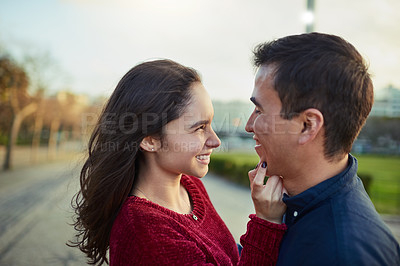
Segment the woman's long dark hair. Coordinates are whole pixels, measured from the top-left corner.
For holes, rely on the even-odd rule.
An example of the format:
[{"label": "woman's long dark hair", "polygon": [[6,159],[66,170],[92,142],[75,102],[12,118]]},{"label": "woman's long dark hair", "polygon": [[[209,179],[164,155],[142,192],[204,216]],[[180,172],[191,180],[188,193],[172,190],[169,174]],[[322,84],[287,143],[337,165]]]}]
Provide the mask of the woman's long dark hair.
[{"label": "woman's long dark hair", "polygon": [[200,82],[200,76],[194,69],[188,68],[170,60],[157,60],[139,64],[133,68],[121,79],[106,105],[92,134],[88,146],[88,157],[84,164],[80,174],[80,190],[72,200],[72,206],[75,210],[76,216],[73,224],[76,231],[75,240],[70,242],[68,246],[77,247],[89,258],[89,264],[97,264],[108,263],[107,254],[112,226],[122,204],[126,199],[133,185],[138,165],[137,160],[141,157],[140,144],[145,136],[162,136],[162,129],[167,123],[180,117],[189,103],[191,95],[190,88],[194,82]]}]

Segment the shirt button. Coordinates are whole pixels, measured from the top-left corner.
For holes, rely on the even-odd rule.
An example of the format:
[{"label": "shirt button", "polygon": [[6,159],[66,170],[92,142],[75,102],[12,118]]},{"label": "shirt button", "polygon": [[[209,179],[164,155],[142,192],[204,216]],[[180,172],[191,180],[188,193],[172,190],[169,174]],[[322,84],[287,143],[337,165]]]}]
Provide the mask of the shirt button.
[{"label": "shirt button", "polygon": [[298,213],[297,211],[294,211],[293,216],[296,217],[297,217]]},{"label": "shirt button", "polygon": [[198,218],[194,213],[193,216],[192,216],[194,220],[196,220],[197,222]]}]

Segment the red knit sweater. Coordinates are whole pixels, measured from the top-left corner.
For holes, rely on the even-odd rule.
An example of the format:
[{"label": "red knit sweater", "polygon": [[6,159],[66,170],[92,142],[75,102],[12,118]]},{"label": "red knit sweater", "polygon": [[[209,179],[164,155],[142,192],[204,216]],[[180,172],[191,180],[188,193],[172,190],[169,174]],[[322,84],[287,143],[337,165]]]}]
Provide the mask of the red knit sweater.
[{"label": "red knit sweater", "polygon": [[215,210],[201,181],[197,178],[183,175],[180,181],[191,197],[193,205],[193,211],[189,214],[180,214],[142,198],[136,197],[129,197],[123,205],[113,225],[110,240],[110,265],[235,265],[239,264],[252,265],[275,265],[278,255],[279,246],[287,225],[272,224],[253,215],[249,215],[251,219],[248,224],[246,234],[241,237],[243,248],[241,257],[239,258],[237,245],[225,224]]}]

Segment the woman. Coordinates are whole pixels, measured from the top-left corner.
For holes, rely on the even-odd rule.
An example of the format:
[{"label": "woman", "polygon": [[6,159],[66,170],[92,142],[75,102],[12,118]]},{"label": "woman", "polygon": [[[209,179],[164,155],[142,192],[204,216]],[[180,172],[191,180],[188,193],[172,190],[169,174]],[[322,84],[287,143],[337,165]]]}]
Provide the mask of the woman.
[{"label": "woman", "polygon": [[249,174],[257,216],[252,214],[247,233],[240,239],[244,249],[240,257],[235,241],[224,223],[216,212],[200,179],[207,173],[212,150],[220,145],[220,141],[211,127],[213,112],[211,101],[196,71],[169,60],[157,60],[140,64],[131,69],[120,81],[105,107],[89,142],[89,156],[81,172],[81,190],[75,197],[77,239],[73,244],[81,249],[93,264],[107,262],[107,250],[110,249],[110,265],[182,265],[219,264],[223,265],[271,263],[276,261],[279,243],[286,227],[280,223],[285,208],[281,200],[282,184],[277,177],[270,178],[266,186],[262,185],[266,170],[265,162]]}]

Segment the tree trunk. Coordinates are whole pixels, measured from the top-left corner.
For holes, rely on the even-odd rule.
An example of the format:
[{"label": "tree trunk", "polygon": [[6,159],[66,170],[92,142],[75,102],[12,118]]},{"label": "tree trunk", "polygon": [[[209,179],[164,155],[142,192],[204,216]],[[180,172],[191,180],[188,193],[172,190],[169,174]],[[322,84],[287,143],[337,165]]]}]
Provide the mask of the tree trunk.
[{"label": "tree trunk", "polygon": [[21,124],[25,117],[26,117],[36,111],[37,107],[37,103],[30,103],[30,104],[26,106],[20,111],[15,114],[12,124],[12,127],[10,132],[10,136],[8,140],[5,159],[3,167],[4,170],[8,170],[12,168],[12,158],[13,160],[12,154],[18,135]]},{"label": "tree trunk", "polygon": [[19,130],[22,120],[20,116],[17,114],[14,118],[12,123],[12,127],[10,132],[6,149],[5,159],[3,167],[4,170],[8,170],[12,168],[12,155]]},{"label": "tree trunk", "polygon": [[32,140],[32,147],[31,162],[34,163],[38,161],[38,150],[40,146],[41,132],[42,132],[43,124],[43,115],[40,111],[36,116],[35,121],[34,134]]},{"label": "tree trunk", "polygon": [[53,159],[56,157],[57,149],[57,141],[58,133],[60,126],[60,120],[59,118],[55,118],[51,123],[50,130],[50,134],[48,146],[48,157],[49,159]]}]

